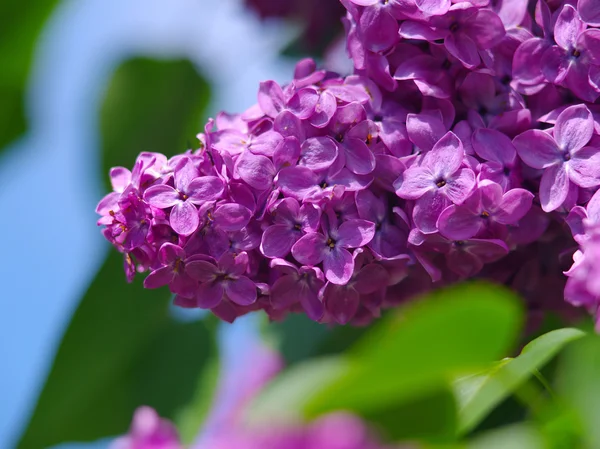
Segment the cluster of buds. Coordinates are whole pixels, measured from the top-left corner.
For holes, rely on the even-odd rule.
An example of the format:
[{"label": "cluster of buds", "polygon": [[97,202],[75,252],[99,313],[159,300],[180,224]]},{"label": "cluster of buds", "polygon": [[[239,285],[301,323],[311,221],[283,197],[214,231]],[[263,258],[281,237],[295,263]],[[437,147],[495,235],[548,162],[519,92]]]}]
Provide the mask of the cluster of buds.
[{"label": "cluster of buds", "polygon": [[[228,322],[252,310],[265,310],[273,320],[299,310],[319,322],[366,323],[411,293],[481,275],[513,285],[532,271],[532,257],[509,257],[535,252],[544,241],[547,249],[534,255],[541,267],[560,257],[580,244],[565,292],[567,301],[595,310],[600,302],[600,290],[588,274],[595,268],[596,208],[590,199],[600,185],[600,109],[592,103],[600,96],[600,16],[600,2],[580,0],[576,8],[569,1],[477,0],[341,0],[346,8],[347,47],[356,72],[346,77],[317,68],[311,59],[298,62],[292,82],[282,87],[272,80],[260,84],[257,104],[241,114],[218,114],[199,136],[200,148],[169,159],[160,154],[141,153],[132,171],[119,167],[110,171],[114,189],[98,206],[105,237],[124,254],[128,279],[137,272],[150,271],[144,282],[147,289],[168,285],[179,306],[206,308]],[[561,263],[556,263],[551,274],[564,286]]]}]

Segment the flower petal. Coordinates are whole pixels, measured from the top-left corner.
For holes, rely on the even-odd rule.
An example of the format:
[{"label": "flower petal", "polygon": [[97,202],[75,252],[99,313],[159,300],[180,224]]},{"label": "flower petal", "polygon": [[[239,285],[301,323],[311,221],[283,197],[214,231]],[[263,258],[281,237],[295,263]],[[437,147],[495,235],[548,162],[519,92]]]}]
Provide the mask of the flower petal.
[{"label": "flower petal", "polygon": [[448,179],[446,185],[440,190],[455,204],[461,204],[469,195],[475,186],[476,180],[474,172],[468,168],[462,168],[450,179]]},{"label": "flower petal", "polygon": [[183,236],[187,236],[192,234],[198,228],[199,222],[198,212],[195,206],[186,200],[185,202],[180,202],[175,205],[171,211],[170,216],[170,224],[175,232]]},{"label": "flower petal", "polygon": [[571,159],[571,160],[566,163],[569,177],[574,183],[583,188],[591,188],[600,185],[600,151],[598,148],[588,147],[584,147],[584,148],[576,152]]},{"label": "flower petal", "polygon": [[213,221],[218,227],[227,232],[239,231],[249,223],[252,213],[249,209],[239,204],[229,203],[217,207],[213,214]]},{"label": "flower petal", "polygon": [[344,248],[336,247],[335,248],[325,251],[323,261],[323,269],[326,279],[332,283],[338,285],[346,285],[352,276],[354,269],[354,260],[349,251]]},{"label": "flower petal", "polygon": [[535,130],[528,130],[514,138],[513,143],[516,148],[520,158],[530,167],[538,169],[543,169],[559,162],[561,159],[560,151],[554,139],[544,131]]},{"label": "flower petal", "polygon": [[516,156],[516,149],[511,140],[503,133],[496,130],[486,128],[482,128],[475,131],[472,136],[471,140],[474,150],[478,156],[488,161],[493,161],[505,164],[511,164],[514,160]]},{"label": "flower petal", "polygon": [[265,190],[272,187],[273,179],[276,173],[275,167],[270,159],[261,155],[255,155],[248,151],[246,151],[237,159],[235,169],[240,178],[250,186],[258,190]]},{"label": "flower petal", "polygon": [[542,176],[539,191],[541,205],[544,212],[550,212],[560,207],[565,200],[569,191],[569,178],[564,164],[557,164],[546,169]]},{"label": "flower petal", "polygon": [[328,169],[338,156],[338,151],[337,146],[331,138],[327,137],[313,137],[304,141],[301,146],[301,154],[299,164],[315,171]]},{"label": "flower petal", "polygon": [[315,265],[322,261],[326,251],[326,239],[324,235],[319,233],[309,233],[299,239],[293,246],[291,250],[294,258],[300,263],[304,265],[314,266]]},{"label": "flower petal", "polygon": [[375,225],[373,222],[361,219],[351,219],[343,222],[337,231],[337,245],[348,248],[352,248],[361,247],[367,244],[372,240],[375,233]]},{"label": "flower petal", "polygon": [[256,285],[248,278],[244,276],[240,276],[239,278],[232,280],[228,280],[223,282],[224,291],[228,298],[233,302],[239,305],[246,306],[250,305],[256,302],[257,296]]},{"label": "flower petal", "polygon": [[185,271],[187,275],[196,280],[202,283],[211,282],[215,280],[219,272],[216,266],[212,263],[208,261],[204,260],[194,260],[186,263],[185,267]]},{"label": "flower petal", "polygon": [[174,188],[163,184],[157,185],[148,188],[144,193],[144,199],[148,204],[161,209],[171,207],[181,202],[181,198],[179,193]]},{"label": "flower petal", "polygon": [[144,287],[149,289],[153,289],[161,287],[166,285],[170,283],[173,279],[175,275],[172,268],[173,267],[165,266],[151,272],[144,280]]},{"label": "flower petal", "polygon": [[354,289],[350,289],[335,285],[330,284],[326,287],[325,294],[325,305],[328,312],[338,324],[346,324],[355,316],[359,306],[359,294]]},{"label": "flower petal", "polygon": [[571,106],[561,112],[556,121],[554,129],[554,138],[559,147],[563,150],[573,153],[582,148],[588,143],[592,136],[594,128],[594,122],[592,114],[584,103],[579,105]]},{"label": "flower petal", "polygon": [[215,176],[204,176],[196,178],[189,183],[187,190],[187,194],[189,197],[189,201],[195,204],[200,204],[209,201],[214,201],[220,198],[224,191],[224,185],[222,180]]},{"label": "flower petal", "polygon": [[411,200],[415,200],[421,197],[428,192],[434,190],[436,186],[433,176],[429,169],[420,167],[411,167],[404,172],[394,183],[395,193],[401,198]]},{"label": "flower petal", "polygon": [[221,303],[223,296],[223,292],[224,290],[222,284],[219,282],[206,282],[200,284],[198,289],[196,292],[196,299],[198,307],[205,309],[211,309],[215,307]]},{"label": "flower petal", "polygon": [[354,137],[346,137],[342,145],[345,151],[346,167],[352,172],[359,175],[365,175],[370,173],[374,170],[376,162],[374,154],[367,146],[364,141]]},{"label": "flower petal", "polygon": [[525,189],[517,188],[509,191],[504,194],[498,209],[494,214],[494,218],[498,223],[509,225],[515,224],[524,217],[531,208],[534,195]]},{"label": "flower petal", "polygon": [[483,219],[465,207],[461,206],[451,205],[445,209],[440,215],[437,221],[437,227],[442,235],[447,238],[453,240],[465,240],[474,236],[483,228],[484,224]]},{"label": "flower petal", "polygon": [[264,256],[271,258],[283,258],[289,253],[292,247],[299,237],[299,233],[296,232],[287,225],[271,225],[263,232],[260,249]]},{"label": "flower petal", "polygon": [[258,103],[264,113],[273,119],[285,108],[285,104],[283,92],[280,86],[275,81],[269,80],[260,83],[258,95]]}]

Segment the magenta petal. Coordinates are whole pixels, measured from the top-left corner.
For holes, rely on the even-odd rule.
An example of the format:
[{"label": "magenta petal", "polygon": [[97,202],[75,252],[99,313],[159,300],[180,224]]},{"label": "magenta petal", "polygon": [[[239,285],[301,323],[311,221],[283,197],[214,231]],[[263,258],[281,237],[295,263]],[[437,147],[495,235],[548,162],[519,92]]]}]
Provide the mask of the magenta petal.
[{"label": "magenta petal", "polygon": [[584,147],[573,155],[571,160],[567,163],[569,179],[582,188],[591,188],[600,185],[600,153],[598,148],[590,147]]},{"label": "magenta petal", "polygon": [[274,225],[269,227],[264,231],[260,248],[262,253],[267,257],[272,258],[284,258],[290,251],[297,239],[298,233],[294,232],[288,225]]},{"label": "magenta petal", "polygon": [[301,144],[301,154],[299,164],[315,171],[328,169],[338,156],[338,151],[337,146],[331,138],[327,137],[316,137],[312,138],[309,138]]},{"label": "magenta petal", "polygon": [[321,94],[315,108],[314,114],[310,117],[310,124],[317,128],[323,128],[327,126],[330,122],[337,108],[337,102],[335,96],[327,91],[321,92]]},{"label": "magenta petal", "polygon": [[169,265],[173,264],[176,260],[185,258],[185,252],[180,246],[167,242],[162,245],[159,250],[158,257],[160,262],[164,265]]},{"label": "magenta petal", "polygon": [[531,192],[520,188],[509,190],[504,194],[498,210],[494,215],[494,219],[498,222],[504,224],[515,224],[524,217],[531,208],[532,203],[534,196]]},{"label": "magenta petal", "polygon": [[373,153],[367,146],[364,141],[354,137],[346,137],[342,145],[345,151],[346,163],[346,167],[352,172],[359,175],[365,175],[370,173],[374,170],[376,161]]},{"label": "magenta petal", "polygon": [[224,191],[224,186],[223,182],[220,178],[213,176],[205,176],[196,178],[189,183],[187,190],[187,194],[189,197],[189,201],[195,204],[200,204],[209,201],[214,201],[220,198]]},{"label": "magenta petal", "polygon": [[358,310],[359,304],[359,294],[353,289],[345,288],[335,285],[328,285],[326,289],[325,298],[327,310],[338,324],[347,324],[355,315]]},{"label": "magenta petal", "polygon": [[196,293],[196,298],[198,307],[205,309],[211,309],[215,307],[221,303],[223,296],[223,286],[218,282],[206,282],[200,284]]},{"label": "magenta petal", "polygon": [[265,114],[273,118],[275,118],[279,112],[285,108],[284,96],[281,87],[274,81],[268,80],[270,81],[261,82],[260,84],[258,96],[258,103]]},{"label": "magenta petal", "polygon": [[[273,162],[275,165],[276,170],[286,167],[296,165],[301,151],[300,144],[298,138],[294,136],[287,136],[276,146],[273,156]],[[249,173],[245,176],[249,179],[253,178],[252,174]],[[270,172],[269,168],[268,172]]]},{"label": "magenta petal", "polygon": [[443,137],[447,130],[442,121],[441,113],[438,117],[428,114],[408,114],[406,120],[406,130],[410,141],[423,151],[430,151],[439,140]]},{"label": "magenta petal", "polygon": [[564,164],[556,164],[546,169],[542,176],[539,191],[541,205],[544,212],[550,212],[560,207],[565,200],[569,191],[569,179]]},{"label": "magenta petal", "polygon": [[238,313],[235,306],[231,302],[227,301],[221,301],[218,305],[210,309],[213,314],[222,320],[229,323],[233,323],[238,316]]},{"label": "magenta petal", "polygon": [[363,266],[356,275],[354,284],[354,288],[362,295],[370,294],[387,286],[390,276],[387,270],[382,265],[374,264],[368,264],[370,265]]},{"label": "magenta petal", "polygon": [[265,190],[271,187],[276,171],[270,159],[261,155],[255,155],[248,151],[246,151],[240,156],[236,162],[236,170],[240,178],[252,187],[258,190]]},{"label": "magenta petal", "polygon": [[210,282],[215,280],[219,272],[217,268],[214,264],[204,260],[192,260],[194,261],[187,262],[185,266],[185,271],[187,275],[196,280],[202,283]]},{"label": "magenta petal", "polygon": [[600,3],[596,0],[579,0],[577,7],[582,19],[590,25],[596,27],[600,26]]},{"label": "magenta petal", "polygon": [[195,206],[189,202],[180,202],[175,205],[171,211],[170,216],[170,222],[171,226],[175,232],[181,235],[186,236],[190,235],[198,228],[199,222],[198,212]]},{"label": "magenta petal", "polygon": [[480,57],[475,42],[464,33],[460,33],[448,35],[444,41],[444,44],[449,53],[458,59],[468,68],[476,68],[480,63]]},{"label": "magenta petal", "polygon": [[175,168],[174,173],[175,188],[180,192],[186,193],[189,185],[194,178],[198,177],[198,171],[195,166],[192,160],[188,157],[184,155],[178,162]]},{"label": "magenta petal", "polygon": [[297,167],[284,168],[278,173],[277,184],[285,194],[302,201],[306,197],[318,191],[319,187],[316,185],[317,181],[316,176],[309,168],[297,166]]},{"label": "magenta petal", "polygon": [[566,4],[561,10],[556,20],[554,28],[554,38],[557,44],[564,49],[570,49],[575,47],[578,37],[586,28],[586,26],[573,6]]},{"label": "magenta petal", "polygon": [[153,289],[161,287],[166,285],[170,283],[175,275],[173,271],[172,267],[165,266],[151,272],[144,280],[144,287],[149,289]]},{"label": "magenta petal", "polygon": [[421,165],[429,167],[432,172],[438,175],[443,175],[448,176],[457,171],[462,163],[464,155],[464,150],[461,141],[453,132],[449,131],[436,143],[431,151],[425,154]]},{"label": "magenta petal", "polygon": [[483,222],[481,218],[463,206],[457,206],[453,205],[443,210],[437,221],[437,226],[440,232],[443,236],[452,240],[466,240],[476,235],[483,228]]},{"label": "magenta petal", "polygon": [[216,225],[226,232],[232,232],[242,230],[248,223],[253,213],[247,208],[239,204],[230,203],[219,206],[213,213],[213,220]]},{"label": "magenta petal", "polygon": [[488,161],[493,161],[508,165],[514,161],[516,154],[516,149],[510,139],[503,133],[493,129],[482,128],[475,131],[472,136],[471,140],[473,148],[477,155]]},{"label": "magenta petal", "polygon": [[570,62],[563,49],[555,45],[545,50],[541,59],[541,70],[545,78],[550,82],[556,84],[560,84],[565,80],[570,68]]},{"label": "magenta petal", "polygon": [[553,138],[545,132],[540,130],[528,130],[513,139],[513,143],[516,148],[520,158],[528,165],[533,168],[542,169],[554,164],[561,159],[559,150]]},{"label": "magenta petal", "polygon": [[132,176],[131,172],[127,168],[121,167],[114,167],[110,169],[109,175],[112,187],[114,191],[120,193],[124,191],[128,187],[131,182]]},{"label": "magenta petal", "polygon": [[144,200],[149,204],[160,209],[164,209],[173,206],[181,201],[180,195],[174,188],[163,184],[149,187],[144,193]]},{"label": "magenta petal", "polygon": [[294,257],[298,262],[304,265],[314,266],[323,260],[323,258],[327,249],[326,244],[326,239],[324,235],[319,233],[309,233],[299,239],[293,246],[291,250]]},{"label": "magenta petal", "polygon": [[244,276],[240,276],[239,278],[233,280],[223,281],[224,292],[231,301],[239,305],[245,306],[255,303],[257,298],[256,285],[248,278]]},{"label": "magenta petal", "polygon": [[451,3],[450,0],[416,0],[416,4],[419,9],[428,15],[442,15],[446,13],[450,7]]},{"label": "magenta petal", "polygon": [[367,244],[372,240],[375,233],[375,224],[370,221],[359,219],[351,219],[343,222],[341,226],[338,229],[338,233],[337,244],[342,247],[351,248],[361,247]]},{"label": "magenta petal", "polygon": [[319,94],[312,88],[303,88],[296,92],[290,99],[288,103],[288,109],[298,117],[303,120],[310,118],[314,112],[319,99]]},{"label": "magenta petal", "polygon": [[474,40],[478,49],[488,49],[493,47],[501,42],[506,33],[501,19],[492,11],[488,9],[480,9],[474,19],[468,21],[465,25],[468,31],[469,36]]},{"label": "magenta petal", "polygon": [[445,195],[455,204],[461,204],[469,195],[475,186],[476,180],[474,172],[468,168],[461,168],[451,179],[447,180],[447,184],[443,189]]},{"label": "magenta petal", "polygon": [[354,260],[350,252],[344,248],[337,247],[330,250],[325,251],[323,261],[323,270],[327,280],[336,285],[346,285],[352,276],[354,269]]},{"label": "magenta petal", "polygon": [[440,214],[449,204],[448,200],[441,194],[437,191],[432,191],[427,193],[416,202],[413,211],[413,219],[417,228],[424,234],[429,234],[437,231],[436,223]]},{"label": "magenta petal", "polygon": [[298,292],[302,283],[300,282],[295,274],[285,275],[276,280],[271,289],[271,293],[270,297],[272,306],[276,309],[280,310],[285,309],[298,302]]},{"label": "magenta petal", "polygon": [[387,8],[376,6],[377,7],[366,8],[361,15],[359,23],[359,28],[362,32],[366,47],[371,51],[376,53],[384,51],[392,47],[399,40],[398,31],[398,21],[389,13]]},{"label": "magenta petal", "polygon": [[557,118],[554,130],[554,138],[559,147],[565,151],[574,152],[582,148],[588,143],[592,136],[594,128],[594,122],[592,114],[584,104],[568,107]]},{"label": "magenta petal", "polygon": [[419,198],[436,187],[434,177],[428,169],[420,167],[412,167],[407,170],[393,183],[396,190],[396,194],[401,198],[411,200],[415,200]]}]

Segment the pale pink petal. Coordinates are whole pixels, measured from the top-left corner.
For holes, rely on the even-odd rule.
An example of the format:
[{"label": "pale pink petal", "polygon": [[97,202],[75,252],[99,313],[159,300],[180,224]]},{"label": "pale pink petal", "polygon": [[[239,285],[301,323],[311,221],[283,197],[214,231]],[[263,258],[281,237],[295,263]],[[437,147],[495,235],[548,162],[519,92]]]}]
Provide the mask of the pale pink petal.
[{"label": "pale pink petal", "polygon": [[186,236],[190,235],[198,228],[199,222],[198,212],[195,206],[189,202],[180,202],[175,205],[171,211],[170,216],[170,222],[171,226],[175,232],[181,235]]},{"label": "pale pink petal", "polygon": [[542,176],[539,191],[541,205],[544,212],[550,212],[560,207],[565,200],[569,191],[569,178],[564,164],[557,164],[546,169]]}]

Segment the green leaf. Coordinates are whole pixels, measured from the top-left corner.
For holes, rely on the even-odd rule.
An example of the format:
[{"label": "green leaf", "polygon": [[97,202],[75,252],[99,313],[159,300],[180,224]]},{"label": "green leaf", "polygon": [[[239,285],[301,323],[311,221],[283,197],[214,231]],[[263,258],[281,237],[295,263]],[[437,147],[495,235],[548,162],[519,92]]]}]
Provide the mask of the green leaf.
[{"label": "green leaf", "polygon": [[324,386],[306,408],[308,415],[312,416],[332,410],[347,409],[369,413],[426,395],[445,385],[449,376],[485,365],[505,355],[515,342],[520,327],[522,316],[520,304],[509,290],[499,286],[480,283],[467,283],[433,293],[426,300],[416,301],[397,311],[390,318],[379,322],[353,349],[348,357],[349,366],[345,373],[330,385]]},{"label": "green leaf", "polygon": [[170,156],[198,146],[196,135],[203,130],[203,122],[210,95],[209,85],[198,73],[192,64],[187,60],[161,61],[143,58],[137,58],[127,61],[118,68],[107,91],[101,111],[101,128],[103,143],[103,155],[102,172],[108,188],[108,170],[114,166],[124,166],[131,169],[138,154],[143,151],[159,152]]},{"label": "green leaf", "polygon": [[595,449],[600,448],[600,335],[589,335],[574,343],[561,355],[557,372],[556,391],[562,403],[575,414],[575,419],[578,418],[582,432],[583,443],[579,447],[583,449]]},{"label": "green leaf", "polygon": [[478,436],[467,444],[465,449],[509,449],[547,449],[544,439],[540,431],[530,424],[522,423],[512,425],[492,430]]},{"label": "green leaf", "polygon": [[123,433],[127,430],[135,408],[143,404],[155,407],[161,416],[171,418],[181,411],[196,393],[198,377],[216,353],[213,334],[203,322],[177,323],[168,315],[169,292],[165,290],[144,290],[140,280],[130,285],[124,282],[121,254],[112,251],[77,309],[65,334],[29,425],[18,446],[23,449],[46,447],[66,441],[89,441],[104,437]]},{"label": "green leaf", "polygon": [[35,49],[41,30],[54,8],[58,4],[58,0],[30,0],[26,4],[18,0],[1,0],[0,5],[0,68],[0,99],[0,150],[26,130],[26,120],[24,104],[25,89],[28,81]]},{"label": "green leaf", "polygon": [[491,410],[514,392],[524,382],[533,376],[567,344],[582,337],[585,333],[580,330],[572,328],[566,328],[552,331],[539,337],[526,345],[518,357],[505,359],[484,372],[469,376],[460,378],[455,383],[455,390],[459,406],[459,413],[460,419],[459,432],[465,433],[473,429],[489,414]]}]

